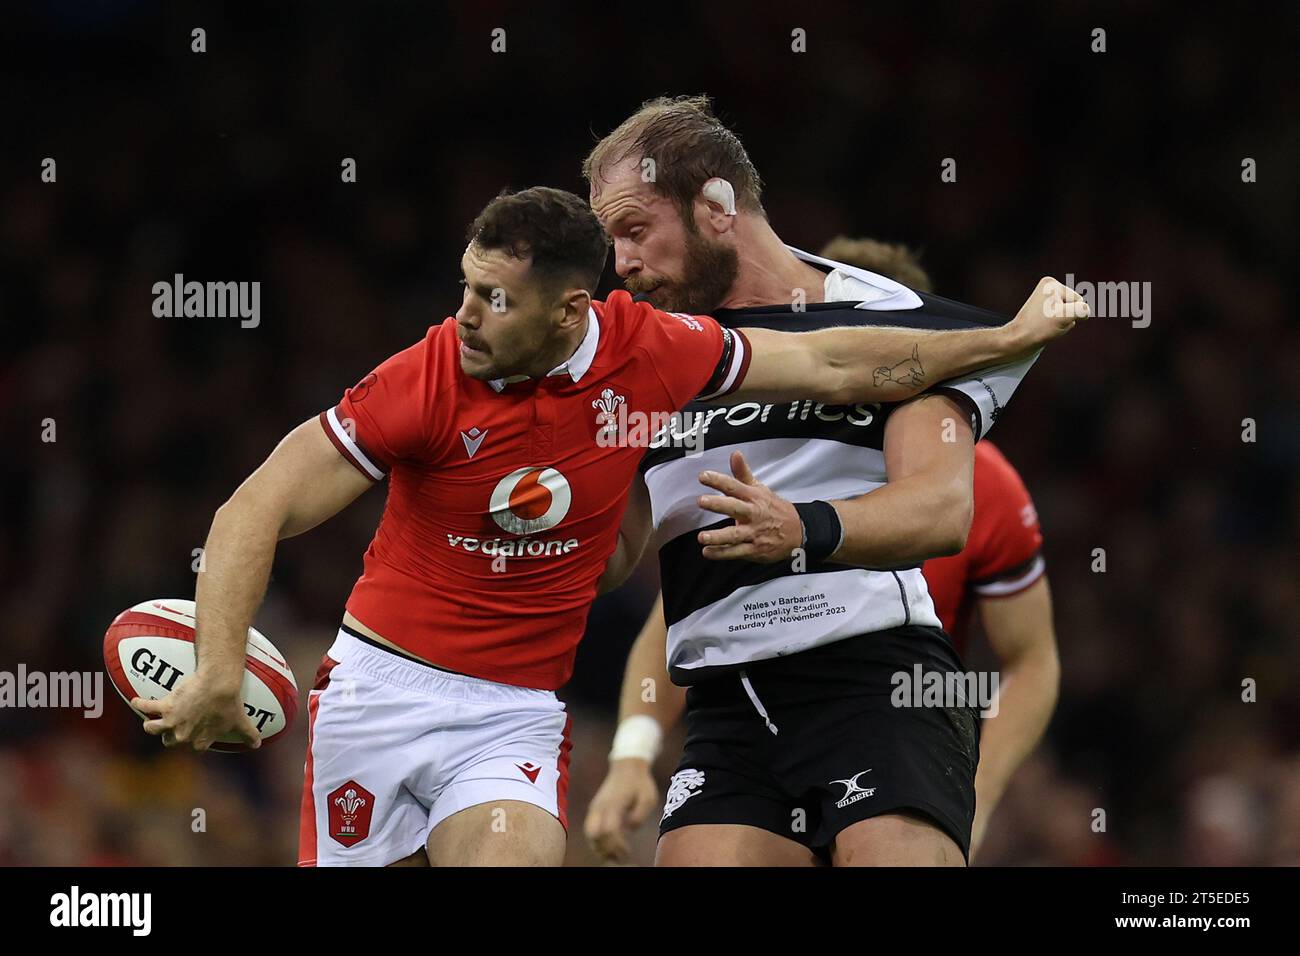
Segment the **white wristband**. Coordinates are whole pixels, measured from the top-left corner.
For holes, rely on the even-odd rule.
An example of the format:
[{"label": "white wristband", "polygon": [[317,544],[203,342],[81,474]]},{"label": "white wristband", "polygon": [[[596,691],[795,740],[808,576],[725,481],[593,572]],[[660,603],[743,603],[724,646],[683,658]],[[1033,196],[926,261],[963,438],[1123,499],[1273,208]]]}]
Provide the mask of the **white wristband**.
[{"label": "white wristband", "polygon": [[657,719],[645,714],[637,714],[628,717],[621,721],[617,729],[609,756],[609,761],[631,758],[642,759],[652,764],[660,752],[663,734]]}]

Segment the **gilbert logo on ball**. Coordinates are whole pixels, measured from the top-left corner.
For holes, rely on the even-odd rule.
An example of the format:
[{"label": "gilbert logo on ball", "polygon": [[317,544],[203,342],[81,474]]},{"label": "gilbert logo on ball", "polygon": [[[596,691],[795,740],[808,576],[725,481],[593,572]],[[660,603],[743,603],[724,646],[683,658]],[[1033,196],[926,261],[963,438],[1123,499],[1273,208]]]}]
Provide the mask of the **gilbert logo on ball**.
[{"label": "gilbert logo on ball", "polygon": [[[195,671],[195,603],[184,599],[163,599],[139,603],[116,616],[103,638],[105,666],[114,687],[128,704],[132,698],[159,699],[172,692],[182,679]],[[241,700],[245,710],[256,726],[265,744],[280,738],[292,724],[298,707],[298,689],[292,673],[279,650],[257,630],[249,627]],[[211,749],[230,752],[249,749],[233,734],[220,738]]]}]

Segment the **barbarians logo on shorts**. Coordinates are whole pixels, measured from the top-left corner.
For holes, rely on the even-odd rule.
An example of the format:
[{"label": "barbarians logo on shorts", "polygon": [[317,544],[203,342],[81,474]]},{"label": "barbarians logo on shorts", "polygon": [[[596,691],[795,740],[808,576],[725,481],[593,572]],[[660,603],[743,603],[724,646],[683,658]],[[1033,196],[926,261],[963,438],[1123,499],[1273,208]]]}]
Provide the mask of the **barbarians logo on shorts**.
[{"label": "barbarians logo on shorts", "polygon": [[851,778],[830,781],[830,783],[843,785],[846,789],[843,798],[836,802],[836,808],[843,808],[868,797],[874,795],[876,788],[862,788],[857,781],[866,773],[871,772],[872,767],[856,774]]},{"label": "barbarians logo on shorts", "polygon": [[672,776],[667,792],[664,811],[660,821],[665,820],[685,803],[687,799],[699,792],[705,781],[705,772],[692,769],[680,770]]},{"label": "barbarians logo on shorts", "polygon": [[337,842],[346,847],[351,847],[368,836],[375,802],[374,795],[352,779],[331,792],[327,797],[329,834]]},{"label": "barbarians logo on shorts", "polygon": [[572,491],[567,479],[554,468],[526,467],[515,470],[498,482],[490,497],[490,514],[495,523],[505,531],[516,535],[530,535],[553,528],[560,523],[567,514],[572,501]]}]

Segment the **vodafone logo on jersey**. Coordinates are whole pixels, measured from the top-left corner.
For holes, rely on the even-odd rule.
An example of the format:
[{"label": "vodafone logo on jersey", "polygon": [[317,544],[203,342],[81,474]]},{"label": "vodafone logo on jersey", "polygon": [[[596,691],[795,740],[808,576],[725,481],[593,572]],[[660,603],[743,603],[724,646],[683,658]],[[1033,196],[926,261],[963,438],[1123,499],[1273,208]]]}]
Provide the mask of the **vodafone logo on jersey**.
[{"label": "vodafone logo on jersey", "polygon": [[572,502],[572,491],[567,479],[554,468],[532,466],[515,470],[498,482],[490,496],[489,512],[496,525],[515,538],[480,538],[469,535],[446,534],[449,547],[483,555],[493,559],[493,570],[507,570],[504,561],[499,568],[496,562],[512,558],[542,558],[567,555],[581,545],[577,538],[539,539],[530,536],[555,528],[567,516]]},{"label": "vodafone logo on jersey", "polygon": [[510,534],[529,535],[548,530],[559,524],[567,514],[572,501],[572,491],[567,479],[554,468],[526,467],[515,470],[500,480],[493,491],[490,500],[490,515],[499,527]]}]

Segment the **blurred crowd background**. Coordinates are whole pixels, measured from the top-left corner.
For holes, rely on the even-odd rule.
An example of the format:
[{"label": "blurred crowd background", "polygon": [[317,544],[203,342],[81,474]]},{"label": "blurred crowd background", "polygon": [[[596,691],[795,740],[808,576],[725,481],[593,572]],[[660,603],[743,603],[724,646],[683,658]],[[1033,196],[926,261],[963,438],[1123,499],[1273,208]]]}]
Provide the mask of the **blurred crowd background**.
[{"label": "blurred crowd background", "polygon": [[[464,226],[502,186],[555,185],[583,192],[578,163],[594,140],[651,95],[706,92],[746,144],[766,183],[765,205],[780,236],[808,249],[839,233],[902,241],[920,250],[940,294],[1012,312],[1040,275],[1151,284],[1151,324],[1099,316],[1041,358],[994,435],[1037,499],[1064,666],[1060,705],[1043,745],[1018,776],[993,822],[981,864],[1300,864],[1300,329],[1294,317],[1300,141],[1294,7],[1288,21],[1181,6],[1172,20],[1150,3],[870,9],[851,3],[605,9],[589,16],[492,1],[440,12],[425,6],[87,4],[55,0],[6,15],[0,234],[0,497],[0,669],[97,670],[108,621],[141,599],[193,596],[192,560],[215,510],[285,433],[455,309]],[[250,756],[174,754],[146,736],[106,681],[103,716],[92,721],[73,711],[0,709],[0,864],[293,864],[305,731]],[[334,633],[386,494],[377,488],[333,521],[281,546],[258,626],[288,654],[304,693]],[[596,605],[566,698],[574,714],[570,862],[593,862],[579,825],[604,771],[623,659],[654,594],[656,570],[645,566],[631,585]],[[154,318],[151,286],[178,273],[189,279],[262,282],[261,320]],[[637,834],[637,863],[653,858],[654,821]],[[671,737],[659,769],[665,782],[679,750]],[[42,158],[57,160],[57,183],[40,182]],[[357,183],[339,181],[344,157],[357,160]],[[940,182],[943,158],[957,159],[957,182]],[[207,53],[191,53],[192,28],[205,28]],[[807,53],[791,52],[793,29],[806,30]],[[1256,160],[1258,182],[1242,182],[1244,158]],[[505,53],[490,51],[495,27],[505,28]],[[1093,808],[1106,810],[1106,832],[1093,831]],[[1106,52],[1092,52],[1096,27],[1106,29]],[[206,833],[190,827],[197,807],[206,810]],[[1242,702],[1244,679],[1256,682],[1257,701]],[[43,420],[54,419],[57,441],[42,441]]]}]

